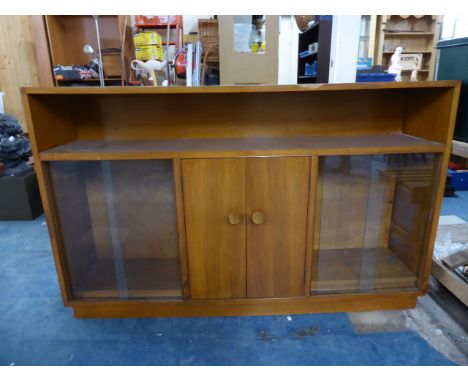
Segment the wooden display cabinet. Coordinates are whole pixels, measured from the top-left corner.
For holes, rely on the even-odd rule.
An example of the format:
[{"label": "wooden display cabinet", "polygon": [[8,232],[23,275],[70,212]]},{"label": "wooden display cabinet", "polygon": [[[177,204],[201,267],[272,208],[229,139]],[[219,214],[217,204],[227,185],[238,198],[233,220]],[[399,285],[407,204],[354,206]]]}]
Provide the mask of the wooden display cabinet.
[{"label": "wooden display cabinet", "polygon": [[[403,54],[419,54],[422,56],[421,67],[418,71],[418,81],[424,81],[433,80],[434,76],[436,59],[436,43],[440,36],[441,16],[429,15],[382,15],[376,17],[375,29],[374,64],[384,66],[387,70],[391,63],[391,58],[398,46],[403,48]],[[402,71],[402,81],[410,81],[411,71],[409,68]]]},{"label": "wooden display cabinet", "polygon": [[458,100],[460,83],[453,81],[418,83],[351,84],[292,86],[234,86],[182,88],[26,88],[23,93],[35,159],[64,304],[73,308],[76,317],[128,317],[281,314],[414,308],[417,297],[426,292]]}]

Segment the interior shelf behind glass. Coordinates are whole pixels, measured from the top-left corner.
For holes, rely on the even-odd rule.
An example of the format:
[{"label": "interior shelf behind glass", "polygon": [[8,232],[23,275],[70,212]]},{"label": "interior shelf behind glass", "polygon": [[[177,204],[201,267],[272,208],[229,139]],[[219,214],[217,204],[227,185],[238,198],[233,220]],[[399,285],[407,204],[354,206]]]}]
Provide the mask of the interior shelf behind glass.
[{"label": "interior shelf behind glass", "polygon": [[316,222],[317,238],[315,245],[315,280],[312,284],[313,293],[351,293],[387,289],[397,289],[416,288],[426,249],[427,231],[436,188],[435,184],[440,154],[415,153],[409,154],[334,156],[320,157],[317,199],[318,218]]}]

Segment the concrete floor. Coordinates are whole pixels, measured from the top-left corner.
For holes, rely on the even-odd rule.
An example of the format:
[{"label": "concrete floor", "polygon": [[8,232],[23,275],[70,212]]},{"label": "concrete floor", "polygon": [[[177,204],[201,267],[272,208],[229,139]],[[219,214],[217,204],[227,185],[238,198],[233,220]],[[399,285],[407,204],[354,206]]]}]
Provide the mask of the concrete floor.
[{"label": "concrete floor", "polygon": [[[468,365],[468,310],[435,280],[431,280],[430,293],[419,299],[417,309],[400,311],[255,317],[241,317],[75,320],[71,311],[62,306],[45,223],[42,217],[32,222],[0,222],[0,365],[455,365]],[[468,221],[468,192],[463,192],[456,198],[445,198],[442,215],[455,214]]]}]

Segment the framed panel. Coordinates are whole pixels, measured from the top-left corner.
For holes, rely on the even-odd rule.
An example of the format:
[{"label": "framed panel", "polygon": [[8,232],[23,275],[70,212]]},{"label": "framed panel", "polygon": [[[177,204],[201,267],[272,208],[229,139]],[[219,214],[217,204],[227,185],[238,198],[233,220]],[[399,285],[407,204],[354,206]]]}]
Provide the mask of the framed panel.
[{"label": "framed panel", "polygon": [[120,299],[139,298],[181,297],[181,286],[172,162],[168,160],[144,160],[140,161],[85,161],[49,162],[49,168],[57,212],[68,265],[73,298],[116,298]]},{"label": "framed panel", "polygon": [[318,238],[316,246],[316,280],[312,283],[315,293],[355,293],[389,289],[401,289],[416,288],[426,251],[425,245],[429,226],[434,195],[435,195],[440,154],[426,154],[405,154],[346,156],[329,156],[320,158],[318,199],[317,201],[319,214],[316,234]]}]

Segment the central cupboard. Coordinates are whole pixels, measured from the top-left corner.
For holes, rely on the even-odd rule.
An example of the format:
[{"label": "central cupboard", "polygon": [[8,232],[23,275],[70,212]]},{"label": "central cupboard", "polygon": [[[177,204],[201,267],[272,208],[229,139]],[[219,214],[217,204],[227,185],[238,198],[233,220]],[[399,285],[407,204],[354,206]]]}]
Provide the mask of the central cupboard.
[{"label": "central cupboard", "polygon": [[[448,82],[298,86],[143,89],[25,89],[24,102],[29,113],[28,124],[63,302],[72,307],[76,317],[128,317],[281,314],[414,308],[417,297],[426,292],[459,91],[457,82]],[[158,116],[158,124],[146,111],[154,107],[168,111]],[[203,106],[208,103],[221,112],[214,113]],[[184,103],[184,114],[177,106]]]},{"label": "central cupboard", "polygon": [[305,296],[305,273],[307,210],[309,201],[310,157],[279,157],[273,158],[200,159],[182,160],[182,174],[191,298],[197,299],[293,297]]}]

